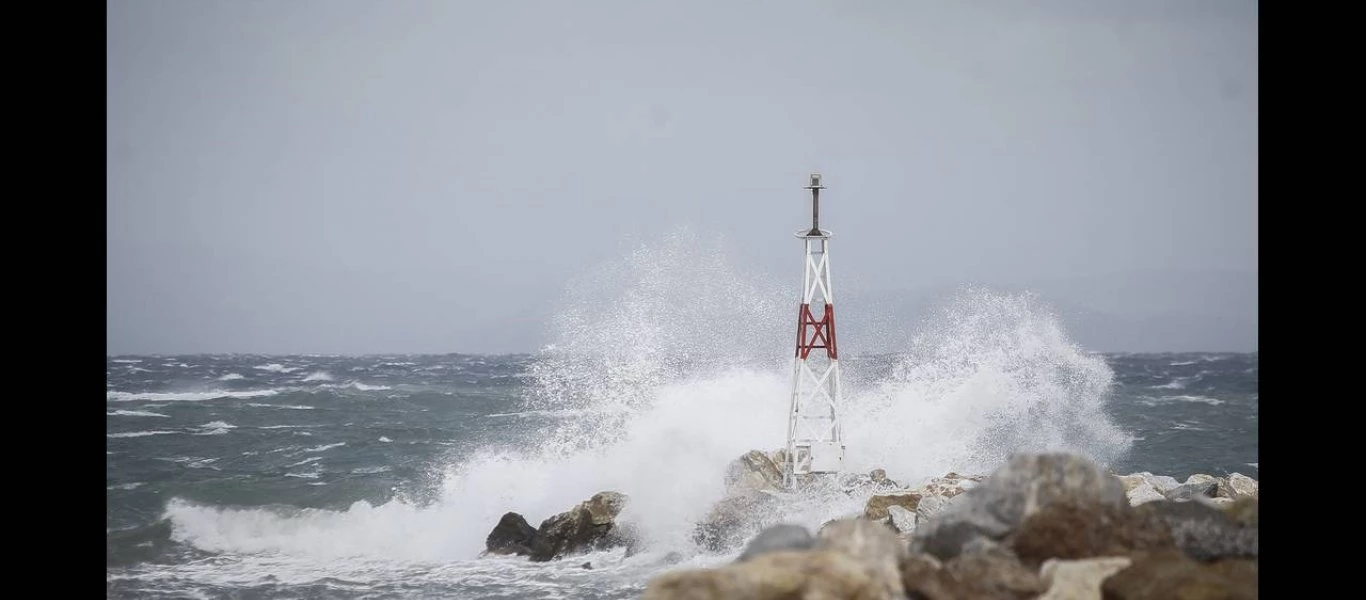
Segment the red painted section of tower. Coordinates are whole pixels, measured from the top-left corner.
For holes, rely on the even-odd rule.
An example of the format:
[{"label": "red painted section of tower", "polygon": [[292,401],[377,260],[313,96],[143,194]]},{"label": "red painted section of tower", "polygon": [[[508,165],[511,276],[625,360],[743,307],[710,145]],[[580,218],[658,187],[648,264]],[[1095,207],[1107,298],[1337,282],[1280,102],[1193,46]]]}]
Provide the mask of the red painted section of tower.
[{"label": "red painted section of tower", "polygon": [[805,361],[813,349],[818,348],[825,349],[829,358],[833,360],[838,360],[835,330],[834,308],[833,304],[825,303],[822,317],[818,321],[814,316],[808,303],[802,303],[799,308],[799,320],[796,356]]}]

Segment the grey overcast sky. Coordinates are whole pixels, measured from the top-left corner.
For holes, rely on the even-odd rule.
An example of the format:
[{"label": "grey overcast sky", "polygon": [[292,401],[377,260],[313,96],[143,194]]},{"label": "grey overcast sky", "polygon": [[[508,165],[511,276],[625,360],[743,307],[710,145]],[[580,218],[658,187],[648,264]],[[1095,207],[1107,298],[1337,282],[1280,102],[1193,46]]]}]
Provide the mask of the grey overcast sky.
[{"label": "grey overcast sky", "polygon": [[[1256,350],[1258,5],[1249,0],[620,1],[293,0],[286,2],[111,0],[107,5],[107,350],[111,353],[253,352],[270,353],[497,352],[534,350],[555,301],[570,279],[623,253],[625,239],[650,239],[682,225],[719,234],[733,250],[729,262],[779,277],[800,277],[800,246],[791,233],[810,220],[805,175],[819,170],[826,178],[822,225],[835,231],[836,289],[894,296],[969,282],[1031,287],[1110,324],[1107,335],[1084,333],[1102,350]],[[1162,318],[1176,337],[1162,338],[1140,322]]]}]

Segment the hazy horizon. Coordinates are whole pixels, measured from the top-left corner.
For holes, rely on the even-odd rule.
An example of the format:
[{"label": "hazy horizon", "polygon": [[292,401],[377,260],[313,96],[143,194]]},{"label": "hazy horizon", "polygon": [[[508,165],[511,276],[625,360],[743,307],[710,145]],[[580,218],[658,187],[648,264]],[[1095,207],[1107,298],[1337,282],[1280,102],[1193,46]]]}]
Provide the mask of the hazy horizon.
[{"label": "hazy horizon", "polygon": [[1258,4],[1237,0],[1183,1],[1055,0],[1034,3],[786,2],[657,4],[621,1],[481,3],[399,0],[383,4],[348,0],[255,3],[107,1],[107,354],[493,354],[534,351],[552,335],[549,320],[566,288],[592,270],[686,227],[724,240],[727,263],[766,282],[796,286],[801,249],[790,233],[810,222],[806,174],[823,173],[822,226],[834,230],[833,274],[849,351],[880,352],[920,319],[946,290],[969,284],[1036,293],[1053,308],[1077,345],[1100,352],[1257,350],[1258,187]]}]

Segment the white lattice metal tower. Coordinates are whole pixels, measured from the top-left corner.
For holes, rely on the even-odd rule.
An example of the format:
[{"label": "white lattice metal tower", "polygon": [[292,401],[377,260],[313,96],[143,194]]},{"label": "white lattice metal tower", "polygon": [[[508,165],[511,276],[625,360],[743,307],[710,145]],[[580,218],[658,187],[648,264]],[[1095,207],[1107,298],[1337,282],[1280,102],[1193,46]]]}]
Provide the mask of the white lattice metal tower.
[{"label": "white lattice metal tower", "polygon": [[[795,485],[795,476],[811,473],[832,473],[841,471],[845,449],[838,412],[841,401],[840,376],[828,247],[831,232],[819,229],[819,193],[823,188],[820,174],[812,174],[807,189],[812,190],[812,228],[795,233],[805,244],[803,288],[798,314],[798,336],[792,376],[792,391],[783,482],[790,488]],[[814,309],[819,309],[821,317],[817,320]]]}]

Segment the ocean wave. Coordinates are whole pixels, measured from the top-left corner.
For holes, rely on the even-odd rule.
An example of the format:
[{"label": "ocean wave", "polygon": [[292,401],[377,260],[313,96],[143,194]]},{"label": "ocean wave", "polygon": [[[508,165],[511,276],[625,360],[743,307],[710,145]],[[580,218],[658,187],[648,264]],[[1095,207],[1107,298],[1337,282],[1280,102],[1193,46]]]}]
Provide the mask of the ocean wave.
[{"label": "ocean wave", "polygon": [[1219,399],[1195,395],[1178,395],[1176,396],[1163,396],[1158,400],[1165,401],[1194,402],[1207,404],[1215,406],[1225,404],[1225,401]]},{"label": "ocean wave", "polygon": [[147,411],[125,410],[116,410],[114,411],[107,412],[107,416],[119,416],[142,417],[154,417],[169,418],[169,416],[164,414]]},{"label": "ocean wave", "polygon": [[106,438],[132,438],[159,435],[163,435],[183,433],[179,431],[161,430],[152,430],[150,431],[122,432],[120,433],[108,433]]},{"label": "ocean wave", "polygon": [[279,363],[269,363],[271,364],[259,365],[253,368],[260,370],[277,373],[290,373],[298,370],[298,367],[286,367]]},{"label": "ocean wave", "polygon": [[219,381],[225,381],[238,380],[245,379],[243,375],[233,372],[222,375],[216,379]]},{"label": "ocean wave", "polygon": [[220,435],[227,434],[230,430],[238,427],[234,425],[223,421],[215,421],[199,426],[200,432],[195,435]]},{"label": "ocean wave", "polygon": [[320,381],[333,381],[333,377],[328,371],[319,370],[311,373],[301,380],[305,382]]},{"label": "ocean wave", "polygon": [[316,407],[305,405],[284,405],[260,403],[249,403],[246,405],[250,407],[265,408],[285,409],[298,410],[314,410]]},{"label": "ocean wave", "polygon": [[311,453],[316,452],[321,452],[346,445],[346,442],[336,442],[338,443],[327,444],[302,450],[301,452],[307,452]]},{"label": "ocean wave", "polygon": [[177,392],[141,392],[137,393],[116,391],[107,392],[107,401],[154,401],[158,402],[175,401],[201,401],[225,398],[248,398],[272,396],[279,392],[275,389],[268,389],[264,390],[240,391]]}]

